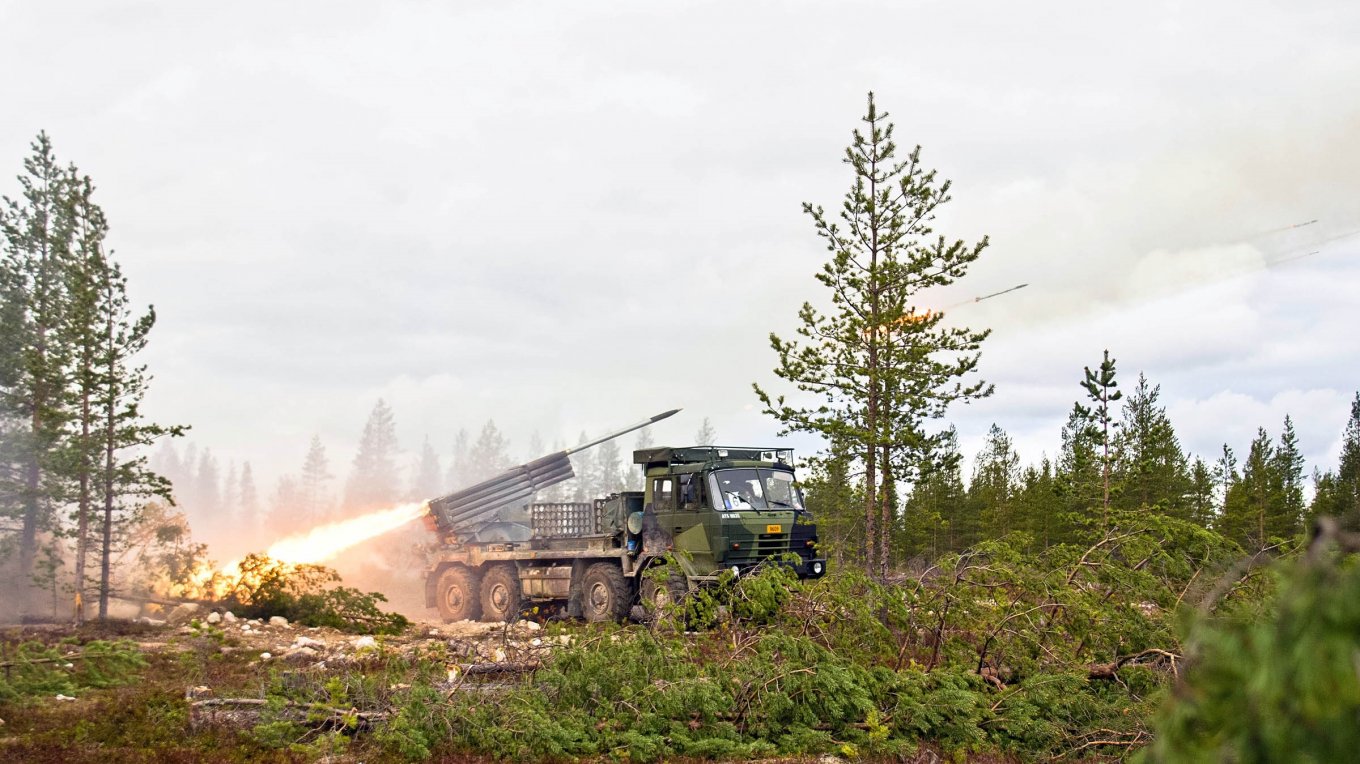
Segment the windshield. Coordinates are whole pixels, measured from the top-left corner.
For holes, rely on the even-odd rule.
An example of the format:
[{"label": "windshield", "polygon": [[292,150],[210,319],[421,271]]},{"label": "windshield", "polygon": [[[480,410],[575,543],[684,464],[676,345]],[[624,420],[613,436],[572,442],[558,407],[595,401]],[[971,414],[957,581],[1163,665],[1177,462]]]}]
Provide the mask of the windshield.
[{"label": "windshield", "polygon": [[747,468],[718,470],[710,475],[710,487],[715,509],[722,510],[765,509],[802,509],[802,504],[791,473],[776,470]]}]

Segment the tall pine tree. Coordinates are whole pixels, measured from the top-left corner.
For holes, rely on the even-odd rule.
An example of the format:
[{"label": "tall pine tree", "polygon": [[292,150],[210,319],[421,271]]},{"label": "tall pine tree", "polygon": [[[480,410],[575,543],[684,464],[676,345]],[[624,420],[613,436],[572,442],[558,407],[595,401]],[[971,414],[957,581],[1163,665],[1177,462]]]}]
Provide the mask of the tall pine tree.
[{"label": "tall pine tree", "polygon": [[927,430],[926,421],[942,416],[949,403],[987,396],[992,388],[982,382],[964,382],[976,369],[979,346],[988,333],[947,326],[942,313],[917,309],[921,291],[957,281],[987,246],[986,237],[973,246],[936,235],[930,227],[939,208],[950,200],[950,183],[921,165],[919,146],[901,159],[886,112],[880,112],[870,93],[863,132],[855,130],[843,157],[854,178],[835,222],[820,206],[803,205],[832,256],[816,277],[831,292],[829,313],[804,304],[796,339],[789,342],[771,334],[771,344],[779,359],[775,374],[800,392],[796,402],[769,395],[759,384],[754,388],[765,409],[789,431],[813,432],[823,436],[835,451],[850,457],[864,473],[863,507],[866,568],[880,576],[887,570],[898,484],[914,483],[921,465],[940,451],[944,434]]}]

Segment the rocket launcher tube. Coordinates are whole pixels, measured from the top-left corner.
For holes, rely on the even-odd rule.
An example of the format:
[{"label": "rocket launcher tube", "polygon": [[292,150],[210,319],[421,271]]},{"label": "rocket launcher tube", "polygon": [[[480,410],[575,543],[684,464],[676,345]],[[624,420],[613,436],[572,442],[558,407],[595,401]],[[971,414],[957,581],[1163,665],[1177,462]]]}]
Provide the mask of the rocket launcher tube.
[{"label": "rocket launcher tube", "polygon": [[600,444],[674,415],[679,408],[655,416],[588,443],[548,455],[511,469],[497,476],[428,502],[437,527],[442,533],[449,533],[490,519],[496,510],[526,503],[536,492],[574,477],[574,472],[568,456]]}]

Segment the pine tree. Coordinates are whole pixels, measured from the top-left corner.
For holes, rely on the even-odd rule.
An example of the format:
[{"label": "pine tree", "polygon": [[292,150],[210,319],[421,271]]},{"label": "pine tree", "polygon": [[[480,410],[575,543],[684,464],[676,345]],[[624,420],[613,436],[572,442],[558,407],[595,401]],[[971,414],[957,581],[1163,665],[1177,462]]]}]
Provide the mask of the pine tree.
[{"label": "pine tree", "polygon": [[364,427],[345,492],[345,506],[352,512],[367,511],[394,503],[400,495],[399,479],[396,461],[398,446],[393,412],[383,399],[379,399],[372,410]]},{"label": "pine tree", "polygon": [[700,427],[695,436],[695,445],[704,446],[711,446],[715,445],[716,439],[716,432],[712,426],[709,418],[705,416]]},{"label": "pine tree", "polygon": [[314,434],[310,442],[301,470],[298,487],[299,495],[299,503],[296,509],[298,525],[309,526],[326,520],[331,514],[331,506],[332,502],[328,486],[334,477],[330,471],[328,458],[318,434]]},{"label": "pine tree", "polygon": [[96,360],[96,368],[104,383],[97,400],[97,408],[102,418],[102,460],[97,472],[102,500],[102,531],[100,543],[99,619],[107,619],[109,598],[113,590],[111,564],[115,544],[137,518],[143,504],[152,499],[171,500],[170,482],[149,468],[146,453],[149,446],[162,437],[183,435],[184,426],[164,426],[146,421],[140,407],[150,382],[145,366],[135,365],[134,359],[146,346],[156,316],[152,308],[138,318],[132,314],[126,294],[126,282],[117,263],[110,263],[103,280],[103,296],[100,303],[102,334],[99,338],[101,351]]},{"label": "pine tree", "polygon": [[775,374],[801,392],[796,404],[772,397],[757,384],[755,390],[767,413],[782,423],[785,432],[798,431],[821,434],[835,450],[853,458],[864,471],[864,531],[867,569],[878,575],[886,573],[897,485],[914,483],[921,466],[941,450],[943,434],[927,432],[926,421],[942,416],[949,403],[988,396],[992,389],[987,384],[962,382],[976,369],[979,346],[988,333],[945,326],[943,313],[916,310],[915,302],[923,290],[957,281],[988,244],[986,238],[973,246],[934,235],[930,226],[939,207],[949,201],[950,184],[921,166],[919,146],[900,162],[887,113],[879,111],[870,93],[864,131],[855,130],[844,159],[855,177],[840,212],[841,225],[829,219],[821,207],[803,205],[832,256],[816,278],[831,291],[831,313],[823,313],[808,303],[800,311],[799,339],[787,342],[772,333],[771,344],[779,358]]},{"label": "pine tree", "polygon": [[[577,503],[588,501],[598,496],[601,488],[598,484],[598,471],[596,467],[596,452],[593,448],[570,455],[575,478],[572,482],[570,500]],[[589,442],[587,433],[581,430],[577,441],[578,445]]]},{"label": "pine tree", "polygon": [[1102,485],[1102,505],[1101,528],[1109,527],[1109,515],[1111,487],[1111,471],[1115,456],[1112,449],[1114,442],[1112,431],[1121,424],[1114,421],[1110,404],[1122,398],[1122,392],[1116,390],[1117,384],[1115,362],[1109,355],[1109,351],[1105,349],[1103,359],[1097,371],[1085,366],[1082,385],[1093,404],[1090,408],[1078,404],[1076,409],[1092,428],[1090,434],[1098,440]]},{"label": "pine tree", "polygon": [[69,306],[65,275],[70,265],[74,222],[66,199],[70,175],[59,165],[46,133],[39,133],[18,177],[21,192],[19,199],[0,198],[0,232],[4,239],[4,259],[0,263],[0,285],[4,291],[0,319],[5,353],[0,408],[11,422],[9,450],[13,457],[11,504],[3,508],[6,514],[19,520],[18,571],[24,579],[34,574],[39,550],[38,533],[54,526],[56,508],[63,500],[65,486],[57,468],[62,431],[71,414],[66,375],[72,352],[58,334]]},{"label": "pine tree", "polygon": [[199,455],[194,480],[194,490],[191,508],[201,520],[201,525],[214,535],[226,526],[221,510],[221,484],[217,461],[210,449],[204,448]]},{"label": "pine tree", "polygon": [[1116,505],[1123,509],[1149,508],[1180,519],[1187,519],[1186,496],[1189,488],[1186,459],[1164,407],[1158,405],[1160,386],[1150,386],[1145,375],[1140,373],[1133,393],[1125,401],[1117,440],[1114,482],[1120,487]]}]

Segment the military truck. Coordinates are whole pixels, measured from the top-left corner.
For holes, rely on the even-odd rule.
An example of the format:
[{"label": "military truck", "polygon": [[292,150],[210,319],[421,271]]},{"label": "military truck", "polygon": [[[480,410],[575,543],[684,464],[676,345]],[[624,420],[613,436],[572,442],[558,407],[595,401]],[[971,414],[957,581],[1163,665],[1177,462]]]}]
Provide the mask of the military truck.
[{"label": "military truck", "polygon": [[428,526],[439,538],[427,553],[426,602],[446,620],[509,621],[532,605],[559,605],[568,616],[592,621],[623,620],[641,600],[659,610],[696,588],[715,582],[727,570],[739,577],[764,564],[788,565],[802,578],[822,577],[827,563],[818,550],[818,533],[797,486],[791,449],[705,446],[648,448],[633,452],[633,461],[645,475],[643,491],[623,491],[588,502],[531,502],[535,492],[575,476],[568,456],[674,414],[672,410],[576,448],[545,456],[478,484],[429,502]]}]

